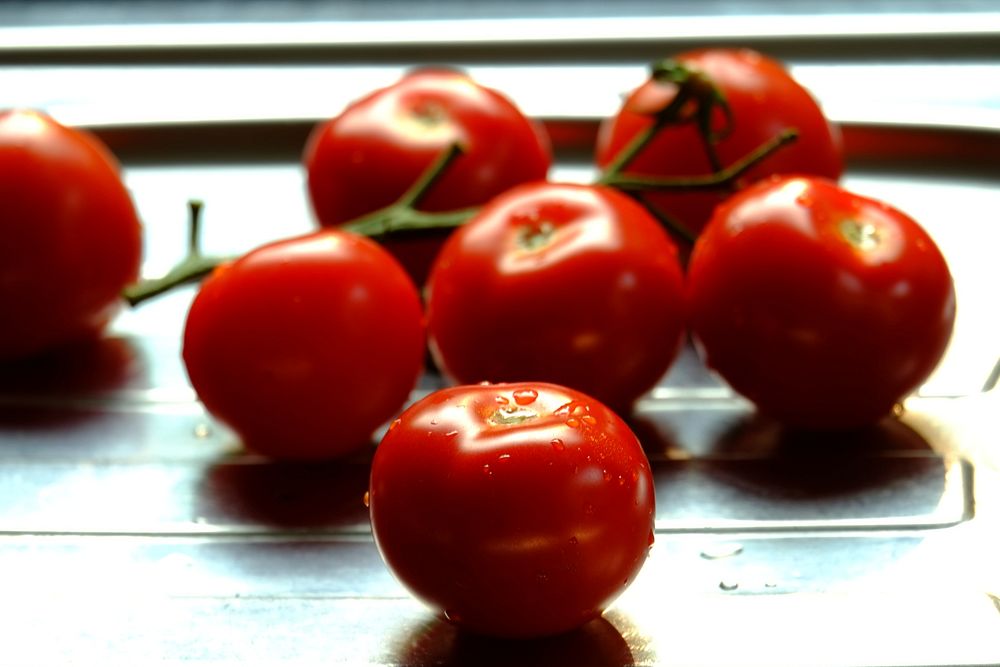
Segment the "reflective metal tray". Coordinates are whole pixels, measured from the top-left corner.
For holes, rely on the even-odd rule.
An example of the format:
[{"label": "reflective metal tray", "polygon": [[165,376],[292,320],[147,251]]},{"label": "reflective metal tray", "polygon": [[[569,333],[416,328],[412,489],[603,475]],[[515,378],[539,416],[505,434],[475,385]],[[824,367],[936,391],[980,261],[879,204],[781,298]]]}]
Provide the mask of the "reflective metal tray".
[{"label": "reflective metal tray", "polygon": [[[846,121],[844,128],[850,163],[846,186],[891,202],[920,220],[937,239],[953,267],[959,298],[959,319],[952,344],[940,369],[896,417],[863,434],[795,437],[758,418],[687,350],[658,388],[641,401],[631,421],[652,460],[657,486],[656,543],[641,576],[603,618],[570,635],[534,642],[498,642],[463,635],[416,603],[380,564],[362,502],[371,450],[342,462],[318,465],[277,464],[243,453],[233,435],[206,415],[187,382],[179,357],[180,334],[193,286],[121,314],[105,339],[49,360],[0,368],[0,628],[4,663],[147,664],[150,660],[311,664],[697,664],[724,665],[878,664],[1000,664],[1000,455],[995,364],[1000,356],[1000,323],[996,319],[997,249],[1000,245],[1000,133],[987,127]],[[312,229],[298,157],[312,119],[250,119],[239,121],[105,124],[94,128],[121,158],[146,227],[146,274],[160,274],[183,253],[185,200],[205,200],[205,247],[208,252],[240,252],[267,240]],[[587,180],[596,118],[544,118],[558,151],[555,179]],[[441,385],[441,378],[427,374],[415,395]]]}]

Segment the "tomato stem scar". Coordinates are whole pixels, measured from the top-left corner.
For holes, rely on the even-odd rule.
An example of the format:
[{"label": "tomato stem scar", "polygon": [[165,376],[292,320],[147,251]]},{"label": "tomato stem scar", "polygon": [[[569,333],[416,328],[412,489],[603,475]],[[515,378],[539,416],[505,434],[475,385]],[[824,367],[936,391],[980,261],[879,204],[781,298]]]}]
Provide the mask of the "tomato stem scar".
[{"label": "tomato stem scar", "polygon": [[536,411],[526,407],[520,406],[506,406],[498,409],[492,413],[488,419],[489,423],[496,425],[513,425],[520,424],[539,417],[539,415]]},{"label": "tomato stem scar", "polygon": [[847,218],[842,221],[839,226],[839,230],[844,239],[853,247],[863,251],[869,251],[876,248],[881,244],[882,238],[877,226],[867,222],[862,222],[851,218]]}]

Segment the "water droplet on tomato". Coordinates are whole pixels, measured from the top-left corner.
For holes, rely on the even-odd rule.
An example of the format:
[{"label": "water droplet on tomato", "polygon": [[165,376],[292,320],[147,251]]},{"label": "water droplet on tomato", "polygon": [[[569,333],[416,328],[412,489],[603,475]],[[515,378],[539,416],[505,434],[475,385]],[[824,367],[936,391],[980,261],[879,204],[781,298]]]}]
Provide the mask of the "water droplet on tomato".
[{"label": "water droplet on tomato", "polygon": [[363,496],[363,503],[365,507],[369,507],[370,505],[370,492],[366,491]]},{"label": "water droplet on tomato", "polygon": [[552,447],[557,451],[561,451],[565,450],[565,446],[563,441],[559,438],[555,438],[551,440]]},{"label": "water droplet on tomato", "polygon": [[723,580],[719,582],[719,588],[724,591],[733,591],[739,589],[739,583],[735,581],[727,580]]},{"label": "water droplet on tomato", "polygon": [[495,397],[495,402],[500,405],[508,405],[510,401],[505,397],[501,395],[499,395]]},{"label": "water droplet on tomato", "polygon": [[501,461],[505,461],[509,460],[512,456],[508,453],[506,453],[498,456],[498,460]]},{"label": "water droplet on tomato", "polygon": [[391,431],[401,424],[401,419],[396,418],[393,422],[392,422],[388,428],[388,431]]},{"label": "water droplet on tomato", "polygon": [[431,419],[430,424],[433,425],[437,425],[438,423],[437,419]]},{"label": "water droplet on tomato", "polygon": [[604,469],[606,470],[602,470],[602,473],[604,481],[609,482],[611,479],[611,474],[608,470]]},{"label": "water droplet on tomato", "polygon": [[482,468],[484,474],[491,476],[493,473],[491,469],[489,464],[484,464]]},{"label": "water droplet on tomato", "polygon": [[453,437],[458,435],[459,431],[457,430],[451,430],[453,431],[446,432],[445,435],[447,437]]},{"label": "water droplet on tomato", "polygon": [[453,623],[461,623],[461,617],[458,613],[453,610],[445,610],[444,615],[445,619]]},{"label": "water droplet on tomato", "polygon": [[655,535],[653,530],[650,530],[648,534],[647,542],[647,546],[651,546],[650,547],[654,544],[655,540]]},{"label": "water droplet on tomato", "polygon": [[580,425],[580,421],[574,417],[570,417],[565,422],[568,427],[572,428],[576,428]]},{"label": "water droplet on tomato", "polygon": [[592,426],[596,425],[597,421],[591,414],[586,414],[581,417],[582,422],[586,424]]},{"label": "water droplet on tomato", "polygon": [[533,389],[521,389],[513,392],[513,398],[518,405],[528,405],[534,402],[538,396],[538,392]]}]

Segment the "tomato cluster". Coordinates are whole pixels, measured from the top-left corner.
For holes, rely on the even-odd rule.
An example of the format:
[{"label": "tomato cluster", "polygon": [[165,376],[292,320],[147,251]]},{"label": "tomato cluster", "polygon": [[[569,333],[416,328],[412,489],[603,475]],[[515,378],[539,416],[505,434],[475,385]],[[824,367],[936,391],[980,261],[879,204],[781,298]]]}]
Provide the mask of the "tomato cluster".
[{"label": "tomato cluster", "polygon": [[[543,130],[502,95],[455,71],[420,70],[360,100],[313,132],[303,158],[319,232],[266,245],[218,267],[198,291],[186,320],[182,355],[192,385],[208,410],[235,430],[248,449],[276,459],[332,459],[360,449],[392,418],[372,461],[370,503],[373,534],[387,564],[415,594],[460,626],[492,635],[535,636],[569,630],[596,616],[634,579],[653,540],[653,482],[645,454],[622,418],[669,369],[688,331],[709,365],[764,414],[797,428],[852,428],[875,423],[927,378],[945,351],[954,321],[955,297],[949,270],[931,238],[905,213],[838,187],[843,160],[839,136],[807,92],[779,64],[751,51],[715,49],[685,53],[658,69],[601,128],[595,163],[606,170],[595,185],[547,183],[552,154]],[[33,354],[101,329],[139,266],[139,226],[113,161],[96,142],[37,114],[0,114],[0,229],[12,242],[0,246],[0,306],[13,315],[0,333],[0,360]],[[442,374],[458,386],[432,393],[401,413],[423,369],[426,348]],[[680,252],[666,225],[696,235],[691,253]],[[427,171],[443,154],[456,158],[431,179]],[[768,144],[782,132],[797,138],[793,145]]]}]

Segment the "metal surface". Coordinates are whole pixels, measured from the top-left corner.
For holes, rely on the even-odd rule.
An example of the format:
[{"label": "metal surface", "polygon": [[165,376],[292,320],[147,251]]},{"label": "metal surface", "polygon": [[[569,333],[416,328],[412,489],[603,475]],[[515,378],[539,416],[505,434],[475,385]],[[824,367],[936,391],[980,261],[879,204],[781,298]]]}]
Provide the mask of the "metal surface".
[{"label": "metal surface", "polygon": [[[845,122],[849,187],[894,203],[928,227],[952,264],[959,298],[959,321],[944,363],[898,416],[862,434],[801,437],[754,417],[748,405],[705,370],[690,348],[631,418],[654,468],[657,496],[656,543],[638,580],[601,619],[568,636],[533,642],[500,642],[462,635],[418,605],[383,567],[370,536],[363,499],[371,450],[331,465],[274,464],[242,451],[233,435],[206,415],[187,382],[178,350],[191,287],[120,315],[105,339],[47,360],[0,367],[0,664],[147,664],[155,660],[221,663],[467,665],[532,664],[879,665],[1000,664],[1000,446],[997,390],[983,391],[1000,356],[1000,324],[995,315],[996,247],[1000,246],[1000,88],[987,76],[973,98],[912,95],[906,116],[893,117],[882,104],[836,106],[850,71],[896,94],[902,72],[920,81],[941,68],[852,63],[858,43],[887,50],[872,23],[870,40],[857,42],[831,22],[811,30],[769,42],[778,49],[808,42],[810,54],[826,49],[826,64],[802,64]],[[159,274],[183,254],[185,200],[205,200],[205,251],[227,254],[313,228],[297,155],[314,120],[373,82],[393,79],[406,63],[256,68],[187,66],[120,68],[118,49],[20,33],[0,48],[0,102],[7,104],[19,94],[90,126],[117,151],[146,227],[145,273]],[[597,117],[610,111],[623,80],[641,75],[640,65],[606,63],[664,45],[656,39],[651,25],[648,40],[604,50],[576,68],[501,65],[480,71],[522,88],[525,109],[545,119],[559,154],[555,179],[587,180]],[[237,110],[260,91],[226,92],[219,82],[233,73],[262,85],[300,76],[262,106]],[[986,38],[993,49],[970,59],[996,55],[995,24],[985,22],[942,37],[953,56]],[[194,75],[206,103],[163,106],[163,82]],[[582,96],[540,96],[540,82],[559,70]],[[232,40],[207,40],[195,30],[180,47],[182,63],[207,43],[224,56]],[[466,32],[460,54],[487,54],[500,64],[512,53],[497,38],[469,50]],[[347,86],[324,98],[299,89],[319,73]],[[143,50],[141,34],[121,32],[141,60],[170,59],[173,47]],[[301,53],[302,43],[283,43],[280,31],[263,39],[267,57]],[[558,56],[591,42],[580,23],[553,52]],[[393,57],[384,45],[367,52],[360,32],[355,47],[379,60]],[[89,61],[56,65],[63,47]],[[441,32],[428,34],[411,56],[427,52]],[[426,376],[416,395],[440,385],[440,377]],[[340,52],[331,37],[312,56]],[[244,43],[235,54],[261,53],[259,43]],[[995,65],[981,61],[972,72],[996,73]],[[703,24],[689,39],[710,37]],[[919,45],[901,33],[896,44]]]}]

